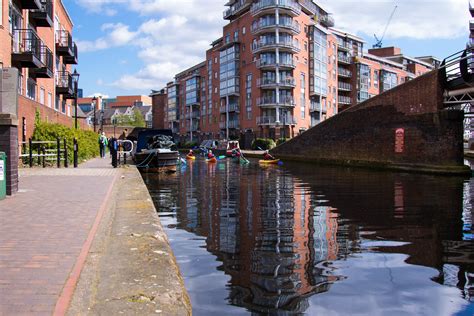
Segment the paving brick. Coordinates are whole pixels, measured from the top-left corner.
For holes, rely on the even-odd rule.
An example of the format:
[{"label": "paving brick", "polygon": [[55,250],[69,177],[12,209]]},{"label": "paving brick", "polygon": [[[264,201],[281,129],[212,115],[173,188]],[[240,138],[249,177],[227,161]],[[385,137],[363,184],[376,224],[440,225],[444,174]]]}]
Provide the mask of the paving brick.
[{"label": "paving brick", "polygon": [[0,315],[16,315],[27,314],[32,315],[51,314],[87,237],[108,190],[113,181],[116,171],[110,167],[108,160],[95,159],[85,164],[78,169],[24,169],[20,171],[20,192],[16,195],[0,202],[0,256]]}]

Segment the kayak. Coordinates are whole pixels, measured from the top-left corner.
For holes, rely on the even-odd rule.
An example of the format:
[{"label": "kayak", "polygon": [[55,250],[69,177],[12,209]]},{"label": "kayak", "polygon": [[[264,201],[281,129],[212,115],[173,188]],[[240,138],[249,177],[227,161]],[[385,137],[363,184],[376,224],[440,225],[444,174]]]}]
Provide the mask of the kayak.
[{"label": "kayak", "polygon": [[191,156],[187,155],[186,158],[188,160],[194,160],[197,158],[195,156]]},{"label": "kayak", "polygon": [[206,162],[209,163],[216,163],[217,161],[218,160],[214,157],[210,159],[206,159]]},{"label": "kayak", "polygon": [[277,159],[273,160],[259,160],[259,163],[262,164],[279,164],[277,163],[281,160],[280,159]]}]

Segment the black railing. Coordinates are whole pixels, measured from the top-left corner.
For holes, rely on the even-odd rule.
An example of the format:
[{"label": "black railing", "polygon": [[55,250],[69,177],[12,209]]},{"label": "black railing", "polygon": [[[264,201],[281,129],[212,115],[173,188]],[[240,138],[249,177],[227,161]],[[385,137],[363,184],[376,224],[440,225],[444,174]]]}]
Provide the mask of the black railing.
[{"label": "black railing", "polygon": [[67,71],[58,71],[56,74],[56,87],[65,93],[72,93],[73,89],[73,80],[71,74]]},{"label": "black railing", "polygon": [[72,37],[70,33],[68,31],[64,30],[58,30],[56,34],[56,43],[58,48],[60,49],[64,49],[71,50],[73,45]]},{"label": "black railing", "polygon": [[13,54],[33,54],[36,58],[40,59],[42,42],[34,31],[29,29],[13,29]]},{"label": "black railing", "polygon": [[41,56],[40,58],[41,62],[45,65],[45,69],[46,68],[52,72],[53,70],[53,54],[51,50],[45,45],[43,44],[41,48]]},{"label": "black railing", "polygon": [[452,88],[455,86],[474,82],[474,57],[473,52],[474,48],[469,47],[469,48],[451,55],[444,59],[441,65],[440,70],[444,83],[445,88]]},{"label": "black railing", "polygon": [[[31,10],[30,14],[32,18],[37,19],[45,19],[49,18],[52,22],[53,14],[53,4],[51,0],[41,0],[41,8],[36,10]],[[44,24],[39,23],[42,25]]]}]

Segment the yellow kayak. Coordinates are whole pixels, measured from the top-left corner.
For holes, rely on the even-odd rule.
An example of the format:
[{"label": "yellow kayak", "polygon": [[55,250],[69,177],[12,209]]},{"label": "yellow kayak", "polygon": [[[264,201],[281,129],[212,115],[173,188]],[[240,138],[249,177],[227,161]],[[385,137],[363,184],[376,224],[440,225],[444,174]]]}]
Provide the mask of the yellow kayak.
[{"label": "yellow kayak", "polygon": [[218,160],[214,157],[210,159],[206,159],[206,162],[209,163],[216,163],[217,161]]},{"label": "yellow kayak", "polygon": [[195,156],[191,156],[187,155],[186,158],[188,160],[194,160],[197,158]]},{"label": "yellow kayak", "polygon": [[279,164],[277,163],[281,160],[280,159],[277,159],[273,160],[259,160],[259,163],[262,164]]}]

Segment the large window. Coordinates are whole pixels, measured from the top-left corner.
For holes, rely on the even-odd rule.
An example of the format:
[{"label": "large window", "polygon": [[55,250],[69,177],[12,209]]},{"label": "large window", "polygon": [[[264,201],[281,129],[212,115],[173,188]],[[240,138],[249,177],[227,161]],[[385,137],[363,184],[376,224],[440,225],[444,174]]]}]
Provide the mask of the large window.
[{"label": "large window", "polygon": [[252,98],[251,94],[252,90],[252,75],[251,73],[246,75],[246,107],[247,119],[249,119],[249,121],[252,117]]},{"label": "large window", "polygon": [[238,45],[234,45],[220,52],[220,96],[225,96],[237,93],[239,92],[239,88],[238,65],[239,56]]},{"label": "large window", "polygon": [[323,96],[327,96],[327,77],[328,73],[327,66],[328,59],[327,50],[327,35],[321,31],[315,28],[313,37],[314,41],[314,47],[313,45],[314,53],[313,63],[314,69],[314,81],[312,89],[316,94]]},{"label": "large window", "polygon": [[359,64],[358,67],[358,83],[359,87],[358,98],[358,102],[362,102],[368,99],[369,98],[369,94],[368,92],[370,84],[370,80],[371,70],[369,66],[364,64]]},{"label": "large window", "polygon": [[305,86],[306,88],[306,83],[305,74],[303,73],[301,73],[300,83],[301,87],[300,103],[301,111],[301,118],[304,119],[305,117],[306,108],[305,103],[306,97],[305,90],[306,92]]}]

